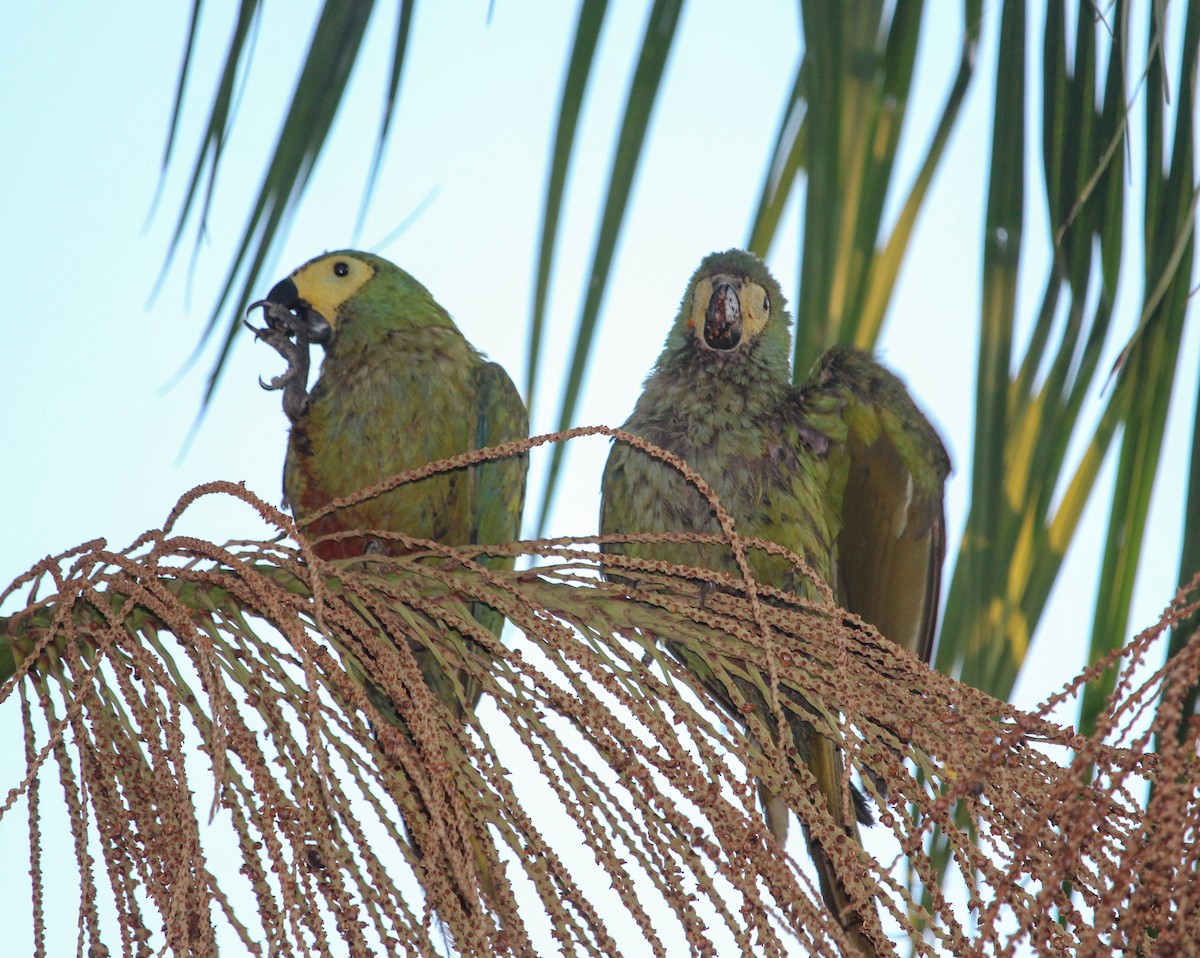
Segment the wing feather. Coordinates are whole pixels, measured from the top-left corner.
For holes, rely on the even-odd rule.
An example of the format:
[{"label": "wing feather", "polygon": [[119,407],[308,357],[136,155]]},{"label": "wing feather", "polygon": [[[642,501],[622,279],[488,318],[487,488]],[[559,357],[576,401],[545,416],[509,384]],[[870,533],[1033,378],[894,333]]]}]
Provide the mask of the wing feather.
[{"label": "wing feather", "polygon": [[825,416],[840,420],[828,431],[835,439],[829,455],[836,457],[845,482],[834,484],[840,491],[840,530],[837,537],[837,585],[839,601],[890,639],[929,662],[933,653],[945,547],[944,486],[951,463],[937,432],[912,399],[902,381],[866,354],[847,347],[831,348],[802,392],[808,405],[825,410]]}]

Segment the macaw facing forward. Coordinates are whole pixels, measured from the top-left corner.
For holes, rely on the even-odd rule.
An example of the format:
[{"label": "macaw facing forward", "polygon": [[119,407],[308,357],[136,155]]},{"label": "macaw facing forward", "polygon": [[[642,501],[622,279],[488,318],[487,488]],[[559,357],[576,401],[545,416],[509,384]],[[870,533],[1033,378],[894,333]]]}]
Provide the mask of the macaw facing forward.
[{"label": "macaw facing forward", "polygon": [[[828,351],[805,383],[792,385],[790,320],[780,288],[763,263],[747,251],[731,250],[708,256],[692,276],[661,354],[624,429],[677,455],[710,484],[742,534],[775,542],[804,557],[816,573],[833,586],[838,601],[888,637],[929,662],[935,629],[944,546],[943,489],[950,463],[938,435],[897,378],[868,356],[845,346]],[[709,504],[675,469],[626,444],[613,445],[602,482],[600,533],[722,533]],[[736,689],[728,688],[726,677],[747,674],[747,663],[713,663],[706,655],[668,640],[667,647],[736,720],[746,718],[734,701],[745,701],[768,727],[774,727],[766,674],[735,679]],[[837,825],[857,839],[855,823],[846,819],[840,753],[807,722],[790,712],[790,730],[798,755],[813,773]],[[606,543],[604,551],[740,575],[731,550],[722,546],[685,543]],[[874,954],[844,887],[819,843],[807,835],[825,901],[864,951]],[[757,581],[817,599],[812,582],[783,557],[752,549],[746,556]],[[766,822],[783,843],[789,810],[763,787]],[[851,803],[861,824],[872,821],[865,798],[854,788]]]}]

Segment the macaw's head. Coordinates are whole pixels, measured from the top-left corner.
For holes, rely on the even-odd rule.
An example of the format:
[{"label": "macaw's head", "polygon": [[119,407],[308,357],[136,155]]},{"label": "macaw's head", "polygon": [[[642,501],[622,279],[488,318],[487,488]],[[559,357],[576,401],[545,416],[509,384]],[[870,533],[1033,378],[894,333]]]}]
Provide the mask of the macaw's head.
[{"label": "macaw's head", "polygon": [[790,319],[780,287],[762,262],[752,254],[737,248],[707,256],[691,278],[682,303],[676,329],[692,347],[708,353],[722,363],[749,351],[757,351],[759,344],[777,341],[784,344],[788,343]]},{"label": "macaw's head", "polygon": [[391,264],[373,255],[350,250],[343,250],[316,257],[297,269],[288,277],[275,285],[264,299],[253,305],[264,307],[268,324],[274,328],[282,329],[307,343],[328,345],[352,312],[347,305],[382,269],[399,270]]}]

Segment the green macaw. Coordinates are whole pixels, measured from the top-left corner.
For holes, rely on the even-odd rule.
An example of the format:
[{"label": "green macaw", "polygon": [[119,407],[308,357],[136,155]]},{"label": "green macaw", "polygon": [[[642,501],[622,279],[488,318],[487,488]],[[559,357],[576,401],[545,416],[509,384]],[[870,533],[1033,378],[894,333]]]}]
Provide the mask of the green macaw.
[{"label": "green macaw", "polygon": [[[264,387],[283,389],[285,410],[292,422],[284,473],[284,495],[297,519],[304,519],[331,502],[428,462],[528,437],[527,409],[506,372],[472,347],[443,308],[417,280],[388,261],[368,253],[346,250],[318,256],[277,284],[261,302],[269,328],[255,331],[289,359],[289,370]],[[324,516],[306,527],[322,559],[403,554],[406,546],[385,534],[393,532],[450,545],[493,544],[515,540],[519,535],[528,460],[525,454],[432,475]],[[427,684],[454,718],[461,720],[479,703],[480,685],[467,670],[442,664],[453,657],[410,640],[411,650]],[[501,612],[476,602],[470,607],[474,619],[498,638],[504,622]],[[379,712],[403,729],[404,723],[378,689],[351,664]],[[309,344],[323,344],[325,351],[320,377],[310,393],[306,392]],[[479,560],[490,568],[513,568],[514,559],[484,555]],[[349,531],[363,532],[346,538],[319,538]],[[470,652],[483,653],[477,642],[467,641]]]},{"label": "green macaw", "polygon": [[[832,586],[840,604],[928,663],[932,652],[944,551],[943,486],[951,465],[937,433],[912,400],[901,381],[868,356],[847,346],[829,349],[805,383],[791,384],[791,322],[780,287],[760,259],[737,249],[709,255],[692,276],[661,354],[624,429],[679,456],[714,489],[742,535],[773,541],[804,557],[816,573]],[[600,532],[606,534],[722,532],[707,500],[672,467],[620,441],[613,446],[603,475]],[[745,719],[724,676],[753,673],[752,679],[736,678],[736,694],[772,729],[768,678],[741,662],[717,669],[707,656],[668,640],[667,647],[734,719]],[[857,839],[856,824],[845,816],[840,753],[808,723],[789,712],[790,731],[799,756],[813,772],[836,823]],[[605,543],[603,551],[741,575],[728,547],[683,543]],[[873,954],[843,885],[819,844],[807,835],[825,901],[865,952]],[[757,581],[817,599],[813,583],[785,558],[749,549],[746,557]],[[767,823],[781,843],[786,835],[789,810],[762,787]],[[851,795],[858,822],[871,824],[870,808],[856,788]]]}]

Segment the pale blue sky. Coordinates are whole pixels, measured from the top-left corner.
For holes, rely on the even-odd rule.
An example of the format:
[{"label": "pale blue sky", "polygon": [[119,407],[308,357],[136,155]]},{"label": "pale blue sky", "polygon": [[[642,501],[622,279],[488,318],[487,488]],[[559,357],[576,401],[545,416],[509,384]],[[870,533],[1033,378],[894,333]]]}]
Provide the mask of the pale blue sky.
[{"label": "pale blue sky", "polygon": [[[194,221],[158,296],[149,304],[227,40],[234,4],[206,5],[177,155],[158,208],[150,219],[190,4],[30,5],[8,20],[0,49],[0,258],[7,274],[6,335],[0,350],[0,583],[6,583],[42,557],[99,536],[118,549],[163,521],[181,493],[204,480],[233,479],[277,503],[286,429],[278,395],[262,392],[256,378],[280,372],[279,357],[242,336],[194,443],[181,455],[214,354],[210,347],[183,373],[255,192],[313,22],[315,4],[269,5],[208,227],[189,277]],[[383,8],[345,108],[292,231],[262,289],[317,252],[353,244],[373,248],[435,190],[437,196],[410,229],[380,251],[419,278],[451,312],[467,336],[523,383],[526,330],[553,119],[576,13],[567,5],[501,0],[487,23],[487,4],[419,4],[391,145],[361,238],[352,233],[374,144],[393,28]],[[659,348],[687,278],[704,253],[743,242],[800,43],[793,2],[742,4],[734,32],[722,4],[692,3],[681,25],[614,269],[578,424],[621,424]],[[973,393],[980,237],[997,11],[989,4],[978,75],[902,276],[881,349],[943,430],[959,470],[949,488],[948,512],[954,540],[964,521]],[[567,344],[574,328],[626,85],[643,27],[642,3],[612,3],[569,185],[550,309],[554,333],[534,404],[534,430],[551,430]],[[1093,515],[1068,561],[1017,696],[1026,707],[1043,700],[1079,670],[1104,529]],[[1172,419],[1132,623],[1134,632],[1152,623],[1173,591],[1198,346],[1190,328],[1181,362],[1185,383]],[[911,174],[957,63],[960,7],[946,3],[947,19],[923,37],[913,121],[901,162],[903,180]],[[557,534],[594,534],[604,441],[576,443],[550,531]],[[194,510],[183,529],[218,541],[256,536],[263,528],[248,508],[213,500]],[[771,262],[790,299],[796,299],[795,208]],[[23,872],[6,888],[13,935],[29,925]],[[0,847],[23,856],[24,814],[0,820]],[[1136,321],[1135,275],[1131,272],[1112,356]],[[1021,290],[1024,315],[1032,315],[1045,278],[1038,264]],[[1032,197],[1028,236],[1044,224],[1040,197]],[[18,713],[0,708],[15,748]],[[18,767],[5,763],[4,791],[19,779]],[[1026,256],[1045,259],[1045,247],[1032,242]]]}]

